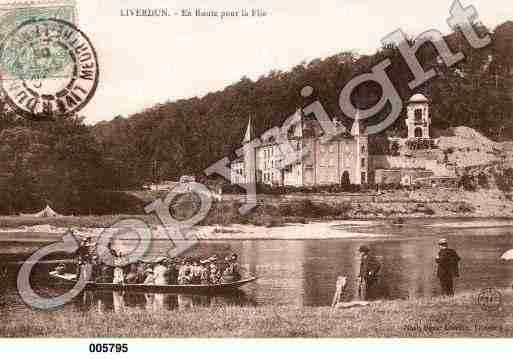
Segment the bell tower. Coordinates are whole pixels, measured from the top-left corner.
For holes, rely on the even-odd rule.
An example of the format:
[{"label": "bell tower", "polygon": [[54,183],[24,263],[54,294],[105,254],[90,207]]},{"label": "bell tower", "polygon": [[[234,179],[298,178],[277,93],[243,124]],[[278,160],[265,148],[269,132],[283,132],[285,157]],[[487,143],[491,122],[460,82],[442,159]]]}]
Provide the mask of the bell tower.
[{"label": "bell tower", "polygon": [[406,123],[408,130],[408,139],[416,139],[421,138],[428,139],[430,138],[429,129],[431,121],[429,110],[429,100],[422,94],[419,93],[412,96],[409,100],[407,106],[407,114]]}]

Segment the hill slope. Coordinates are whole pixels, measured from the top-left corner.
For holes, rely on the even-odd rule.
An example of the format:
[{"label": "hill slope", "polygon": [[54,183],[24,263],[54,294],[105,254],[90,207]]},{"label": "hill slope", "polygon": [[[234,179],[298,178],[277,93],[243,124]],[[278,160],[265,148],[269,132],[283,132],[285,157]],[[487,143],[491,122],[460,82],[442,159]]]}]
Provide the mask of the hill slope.
[{"label": "hill slope", "polygon": [[[239,147],[248,118],[253,118],[257,135],[274,126],[278,126],[299,107],[303,107],[318,99],[330,116],[338,118],[350,127],[350,120],[344,116],[339,107],[338,98],[341,89],[354,77],[370,70],[372,66],[387,58],[393,63],[386,71],[402,98],[406,100],[413,94],[408,85],[412,75],[397,49],[388,47],[371,56],[361,56],[348,52],[342,52],[327,58],[300,64],[289,71],[273,71],[255,81],[245,78],[221,91],[210,93],[203,97],[159,104],[127,118],[117,117],[113,121],[99,123],[93,129],[97,139],[103,146],[105,157],[110,158],[118,176],[119,187],[134,187],[146,181],[163,179],[176,179],[182,174],[187,173],[199,175],[206,168],[225,156],[232,156],[235,149]],[[441,129],[453,126],[468,126],[479,130],[486,136],[496,139],[513,138],[512,62],[513,48],[504,45],[513,33],[513,22],[507,22],[496,28],[493,46],[473,51],[460,33],[448,35],[447,40],[451,49],[459,49],[467,55],[465,61],[452,68],[439,65],[436,60],[436,53],[432,46],[423,46],[417,53],[425,68],[435,67],[439,76],[414,92],[424,92],[432,101],[432,126]],[[365,83],[354,92],[353,101],[360,107],[369,107],[378,101],[381,95],[381,89],[372,83]],[[314,94],[305,100],[299,92],[306,84],[314,88]],[[392,130],[399,133],[404,130],[404,121],[396,121]],[[368,121],[375,122],[387,115],[385,110]],[[477,30],[483,33],[489,30],[481,27]],[[404,112],[399,118],[405,118]]]}]

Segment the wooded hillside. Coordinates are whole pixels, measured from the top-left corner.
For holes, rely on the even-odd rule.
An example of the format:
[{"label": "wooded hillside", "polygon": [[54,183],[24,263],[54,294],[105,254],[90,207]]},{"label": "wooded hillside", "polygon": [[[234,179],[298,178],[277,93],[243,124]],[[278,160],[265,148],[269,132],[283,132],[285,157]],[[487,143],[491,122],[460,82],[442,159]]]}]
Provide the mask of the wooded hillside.
[{"label": "wooded hillside", "polygon": [[[126,118],[118,116],[111,121],[85,126],[80,118],[74,117],[64,121],[38,122],[19,119],[0,102],[0,213],[11,214],[41,209],[47,202],[58,211],[68,214],[100,213],[122,211],[127,207],[141,206],[131,198],[123,197],[122,190],[139,188],[142,184],[156,180],[175,179],[184,174],[200,174],[209,166],[225,156],[233,156],[234,150],[239,147],[248,118],[252,117],[257,135],[274,126],[278,126],[298,108],[303,107],[318,99],[331,117],[337,117],[350,127],[351,123],[342,115],[338,102],[339,93],[346,83],[359,74],[369,71],[372,66],[387,58],[393,63],[386,71],[405,102],[412,94],[407,84],[413,77],[396,48],[387,46],[371,56],[360,56],[354,53],[342,52],[327,58],[299,64],[288,71],[272,71],[254,81],[244,78],[220,91],[210,93],[201,98],[193,98],[159,104]],[[456,126],[468,126],[495,140],[513,139],[513,22],[509,21],[494,29],[492,45],[480,50],[471,49],[460,33],[451,34],[447,39],[451,50],[464,52],[466,60],[451,68],[437,62],[436,53],[431,45],[424,45],[417,54],[425,68],[435,67],[439,75],[414,92],[423,92],[431,99],[434,132]],[[353,100],[360,107],[371,106],[381,97],[380,87],[368,82],[355,92]],[[388,134],[404,134],[404,113],[389,130]],[[305,100],[299,90],[308,85],[314,88],[314,94]],[[375,121],[387,115],[386,110],[370,121]],[[481,33],[488,32],[484,27],[478,27]],[[379,136],[370,140],[379,143]]]},{"label": "wooded hillside", "polygon": [[[386,71],[405,102],[412,94],[407,85],[413,76],[396,48],[387,46],[372,56],[360,56],[354,53],[344,52],[325,58],[299,64],[289,71],[272,71],[255,81],[244,78],[220,91],[210,93],[201,98],[193,98],[160,104],[126,118],[119,116],[111,121],[97,124],[94,129],[95,136],[102,145],[105,156],[119,175],[117,181],[120,187],[132,186],[156,179],[174,179],[183,174],[199,174],[210,165],[225,156],[233,156],[233,151],[239,147],[249,115],[253,118],[257,135],[274,126],[279,125],[299,107],[303,107],[318,98],[331,116],[347,122],[338,105],[338,96],[344,85],[358,74],[369,71],[371,67],[386,58],[391,58],[392,64]],[[439,75],[415,92],[423,92],[432,100],[433,128],[438,129],[463,125],[477,129],[487,136],[496,140],[513,138],[512,114],[513,22],[507,22],[497,27],[491,34],[493,39],[492,45],[480,50],[471,49],[461,33],[454,33],[446,38],[452,51],[462,51],[466,56],[466,60],[451,68],[437,62],[435,49],[429,44],[422,47],[418,53],[418,57],[425,68],[435,67]],[[380,97],[380,88],[374,84],[368,83],[359,87],[354,95],[354,102],[362,107],[373,105]],[[314,95],[306,99],[300,96],[300,90],[307,85],[314,87]],[[388,132],[401,132],[404,128],[404,113]],[[480,25],[479,32],[483,34],[489,31]],[[374,121],[387,114],[385,109]]]}]

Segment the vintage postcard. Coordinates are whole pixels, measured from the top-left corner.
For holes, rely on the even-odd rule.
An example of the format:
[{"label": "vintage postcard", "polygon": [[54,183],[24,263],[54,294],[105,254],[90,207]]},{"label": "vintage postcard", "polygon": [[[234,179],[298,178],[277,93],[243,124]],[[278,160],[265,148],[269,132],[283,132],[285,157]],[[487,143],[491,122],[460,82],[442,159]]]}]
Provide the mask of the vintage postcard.
[{"label": "vintage postcard", "polygon": [[257,0],[190,1],[176,0],[1,0],[0,9],[0,338],[88,338],[87,355],[131,352],[129,338],[513,338],[513,3],[509,0],[356,1],[348,0],[309,2]]}]

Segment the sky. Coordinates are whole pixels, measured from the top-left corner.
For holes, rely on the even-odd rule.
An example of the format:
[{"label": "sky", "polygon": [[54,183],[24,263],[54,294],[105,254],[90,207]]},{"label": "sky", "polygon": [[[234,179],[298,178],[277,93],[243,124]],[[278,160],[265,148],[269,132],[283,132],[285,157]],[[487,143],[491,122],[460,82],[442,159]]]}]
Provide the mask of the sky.
[{"label": "sky", "polygon": [[[196,96],[202,96],[211,91],[220,90],[246,76],[254,80],[274,69],[287,70],[303,61],[330,56],[339,52],[350,50],[363,54],[372,53],[380,47],[380,39],[399,28],[411,35],[417,35],[429,29],[436,29],[445,34],[451,31],[446,22],[452,0],[413,1],[409,0],[329,0],[309,1],[287,0],[201,0],[78,0],[78,26],[89,36],[97,51],[100,64],[100,82],[95,96],[82,112],[88,124],[111,119],[118,115],[127,116],[158,103]],[[513,18],[513,0],[461,0],[462,6],[475,5],[481,22],[493,29],[496,25]],[[260,9],[267,13],[262,17],[185,17],[173,15],[183,9],[226,11]],[[139,17],[121,16],[122,11],[137,8],[167,8],[172,14],[168,17]]]}]

